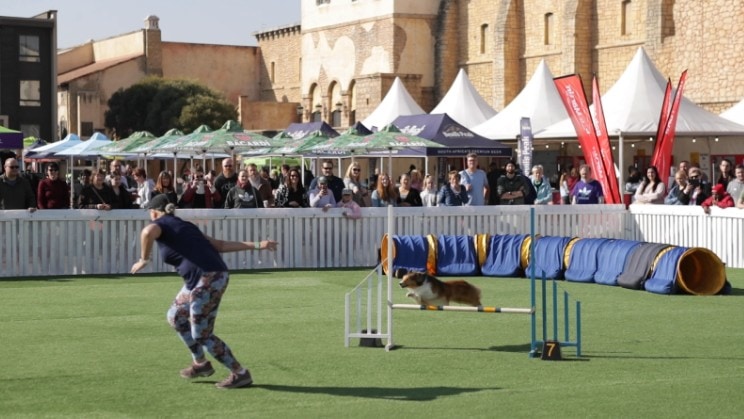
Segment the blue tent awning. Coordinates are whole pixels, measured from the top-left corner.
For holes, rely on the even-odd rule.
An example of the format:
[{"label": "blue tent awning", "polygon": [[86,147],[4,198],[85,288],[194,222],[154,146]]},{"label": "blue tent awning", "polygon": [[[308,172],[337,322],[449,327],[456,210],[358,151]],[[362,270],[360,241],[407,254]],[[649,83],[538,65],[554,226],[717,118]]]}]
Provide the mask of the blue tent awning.
[{"label": "blue tent awning", "polygon": [[486,156],[501,156],[508,157],[512,155],[512,148],[498,141],[488,139],[477,134],[460,124],[446,114],[423,114],[419,115],[398,116],[393,123],[403,132],[434,141],[445,146],[444,148],[432,148],[427,150],[427,155],[439,156],[456,155],[461,156],[471,152]]}]

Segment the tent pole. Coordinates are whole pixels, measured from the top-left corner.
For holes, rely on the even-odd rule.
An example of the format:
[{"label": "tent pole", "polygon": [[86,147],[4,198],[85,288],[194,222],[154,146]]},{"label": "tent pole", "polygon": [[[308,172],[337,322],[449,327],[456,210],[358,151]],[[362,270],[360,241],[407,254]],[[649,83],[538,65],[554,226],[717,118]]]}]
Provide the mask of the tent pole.
[{"label": "tent pole", "polygon": [[619,153],[618,151],[619,169],[619,182],[618,187],[621,203],[624,203],[624,185],[626,165],[625,164],[624,139],[622,131],[618,130],[618,145]]}]

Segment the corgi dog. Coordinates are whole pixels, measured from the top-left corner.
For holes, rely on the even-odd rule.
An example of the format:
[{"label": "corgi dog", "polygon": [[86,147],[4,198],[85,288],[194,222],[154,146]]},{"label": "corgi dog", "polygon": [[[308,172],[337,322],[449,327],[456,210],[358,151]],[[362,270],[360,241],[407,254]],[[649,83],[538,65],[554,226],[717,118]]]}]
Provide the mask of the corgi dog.
[{"label": "corgi dog", "polygon": [[449,305],[451,301],[472,306],[481,306],[480,298],[481,294],[480,289],[469,283],[463,280],[442,281],[425,273],[419,272],[396,272],[397,277],[399,273],[401,279],[399,283],[400,287],[408,289],[406,296],[414,299],[417,303],[422,305],[441,306]]}]

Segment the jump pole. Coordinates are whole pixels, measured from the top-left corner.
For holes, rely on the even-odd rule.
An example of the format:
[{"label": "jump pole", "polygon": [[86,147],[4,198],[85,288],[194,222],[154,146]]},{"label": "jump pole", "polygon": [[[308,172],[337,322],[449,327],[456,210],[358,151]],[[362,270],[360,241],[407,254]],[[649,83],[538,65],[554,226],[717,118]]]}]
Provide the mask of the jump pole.
[{"label": "jump pole", "polygon": [[[387,302],[386,306],[387,314],[387,329],[388,339],[384,350],[389,351],[394,348],[393,333],[393,279],[393,249],[394,219],[393,205],[388,205],[387,218],[387,285]],[[379,311],[381,312],[381,306]]]}]

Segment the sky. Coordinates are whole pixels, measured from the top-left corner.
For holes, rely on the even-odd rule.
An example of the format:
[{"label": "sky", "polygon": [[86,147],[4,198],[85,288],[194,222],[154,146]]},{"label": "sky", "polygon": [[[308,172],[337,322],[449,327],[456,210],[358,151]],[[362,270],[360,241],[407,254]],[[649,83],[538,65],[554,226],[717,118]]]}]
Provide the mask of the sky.
[{"label": "sky", "polygon": [[30,17],[52,10],[57,10],[58,48],[62,49],[82,44],[91,39],[98,40],[143,29],[146,16],[153,15],[159,16],[162,41],[230,45],[257,45],[253,32],[300,23],[300,0],[105,0],[0,0],[0,15],[11,17]]}]

